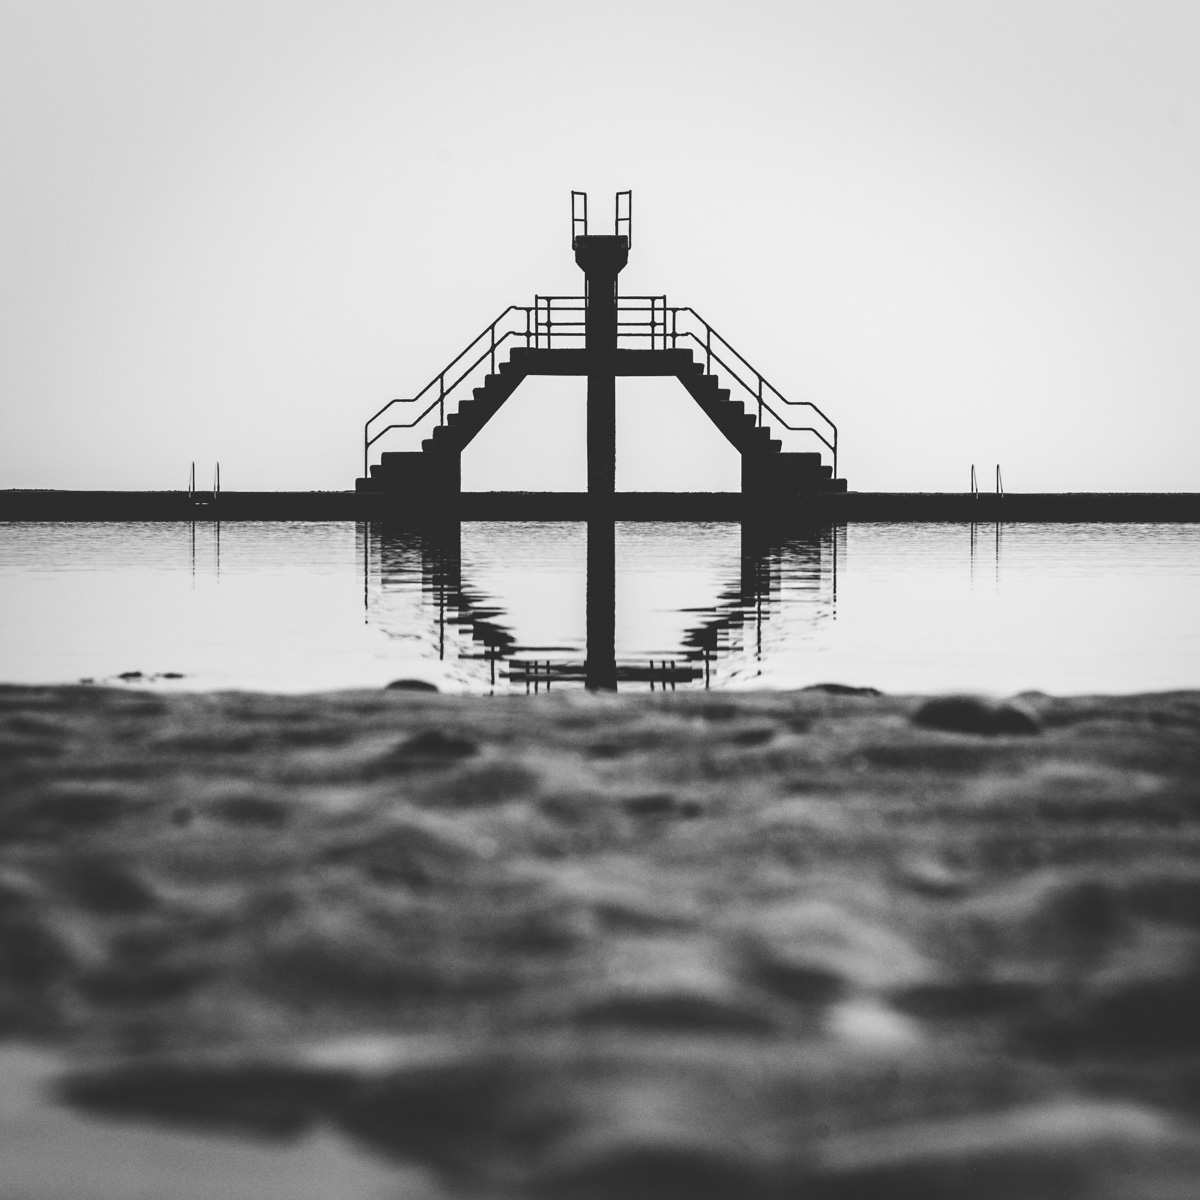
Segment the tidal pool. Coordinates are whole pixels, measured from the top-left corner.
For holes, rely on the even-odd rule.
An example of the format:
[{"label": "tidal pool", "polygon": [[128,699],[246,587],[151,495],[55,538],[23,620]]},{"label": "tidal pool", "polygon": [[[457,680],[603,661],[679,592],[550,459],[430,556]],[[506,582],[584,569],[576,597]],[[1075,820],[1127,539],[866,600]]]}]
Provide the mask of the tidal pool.
[{"label": "tidal pool", "polygon": [[[780,537],[746,531],[736,523],[618,523],[615,528],[615,663],[634,679],[621,690],[647,688],[646,664],[670,664],[682,687],[797,687],[831,681],[892,691],[1123,692],[1196,687],[1200,677],[1200,526],[1139,524],[853,524]],[[0,523],[0,682],[118,681],[167,688],[293,691],[378,686],[401,677],[425,679],[449,691],[525,691],[529,662],[564,671],[588,658],[588,527],[581,523],[468,522],[435,536],[373,523]]]}]

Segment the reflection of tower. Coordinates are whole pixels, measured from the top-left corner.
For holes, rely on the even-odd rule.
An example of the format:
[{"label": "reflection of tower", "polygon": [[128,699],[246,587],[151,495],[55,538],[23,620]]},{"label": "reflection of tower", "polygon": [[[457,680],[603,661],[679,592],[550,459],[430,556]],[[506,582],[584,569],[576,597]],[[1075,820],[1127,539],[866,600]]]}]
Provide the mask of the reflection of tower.
[{"label": "reflection of tower", "polygon": [[421,540],[422,580],[423,590],[433,596],[437,605],[439,640],[439,659],[445,659],[445,633],[448,609],[453,622],[462,606],[459,601],[461,593],[461,524],[455,521],[445,525],[424,529]]},{"label": "reflection of tower", "polygon": [[[489,670],[483,680],[471,672],[476,686],[499,679],[536,688],[557,683],[581,683],[592,690],[616,690],[620,682],[669,687],[691,682],[702,686],[774,673],[782,656],[794,655],[797,637],[806,644],[813,630],[835,615],[838,561],[844,528],[823,527],[799,533],[756,521],[741,525],[738,562],[713,604],[679,611],[694,614],[674,653],[666,648],[640,650],[657,656],[616,658],[616,530],[612,517],[593,512],[587,527],[587,624],[583,661],[576,646],[519,645],[503,608],[464,577],[461,525],[456,521],[415,528],[376,523],[364,526],[364,579],[368,623],[378,623],[390,637],[421,644],[423,657],[433,651],[442,660],[487,662]],[[686,534],[666,533],[667,538],[705,536],[702,530]],[[372,572],[381,591],[371,600]],[[531,629],[525,640],[542,640]]]},{"label": "reflection of tower", "polygon": [[615,651],[615,525],[610,514],[606,516],[593,512],[588,522],[587,547],[587,641],[585,675],[585,686],[591,690],[617,690]]},{"label": "reflection of tower", "polygon": [[689,629],[683,638],[688,658],[702,661],[705,687],[711,684],[713,667],[719,656],[729,654],[740,635],[743,654],[754,663],[754,675],[761,674],[764,654],[764,626],[770,619],[772,609],[780,609],[785,585],[789,593],[803,592],[822,603],[828,577],[830,601],[836,601],[837,544],[838,530],[832,527],[814,528],[805,533],[788,535],[766,523],[747,521],[741,525],[739,585],[724,590],[710,614]]},{"label": "reflection of tower", "polygon": [[502,615],[502,609],[488,603],[487,598],[464,585],[462,570],[461,525],[457,520],[428,525],[419,530],[375,522],[368,525],[366,561],[375,560],[382,591],[397,590],[419,579],[421,593],[434,610],[438,659],[447,658],[447,633],[461,628],[470,634],[472,649],[450,647],[451,655],[460,660],[483,660],[489,664],[490,683],[496,684],[497,664],[509,659],[516,643],[512,633],[496,619]]}]

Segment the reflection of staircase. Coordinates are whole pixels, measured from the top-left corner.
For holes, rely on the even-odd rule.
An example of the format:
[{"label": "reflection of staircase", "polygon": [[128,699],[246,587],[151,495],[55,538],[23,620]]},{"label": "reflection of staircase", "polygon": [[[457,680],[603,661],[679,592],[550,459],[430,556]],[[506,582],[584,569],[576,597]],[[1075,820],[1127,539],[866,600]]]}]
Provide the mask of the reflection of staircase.
[{"label": "reflection of staircase", "polygon": [[[802,593],[828,614],[836,600],[838,552],[835,536],[829,528],[779,540],[765,527],[742,524],[739,578],[721,590],[712,606],[680,610],[695,615],[676,647],[614,662],[617,682],[649,684],[652,689],[694,684],[708,687],[729,655],[741,655],[743,666],[727,665],[719,681],[752,677],[762,656],[763,627],[779,612],[779,602],[785,591],[794,598]],[[506,613],[496,601],[463,576],[460,523],[454,522],[415,532],[404,525],[369,524],[364,569],[369,574],[368,562],[376,563],[381,597],[417,582],[436,623],[436,645],[439,658],[484,663],[493,687],[501,679],[536,691],[553,685],[587,683],[589,647],[521,644],[506,622]],[[389,629],[386,610],[370,603],[371,620],[392,636],[411,642],[414,635],[411,617]]]}]

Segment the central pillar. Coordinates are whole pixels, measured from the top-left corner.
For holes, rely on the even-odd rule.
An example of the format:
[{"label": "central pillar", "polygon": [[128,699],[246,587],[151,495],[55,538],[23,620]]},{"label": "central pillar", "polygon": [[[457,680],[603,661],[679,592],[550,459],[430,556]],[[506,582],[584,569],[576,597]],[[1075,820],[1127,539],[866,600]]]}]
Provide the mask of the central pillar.
[{"label": "central pillar", "polygon": [[588,491],[593,511],[610,510],[615,489],[615,370],[614,355],[617,348],[618,313],[617,304],[617,276],[627,263],[629,244],[626,236],[583,235],[574,239],[575,260],[584,272],[586,281],[585,352],[587,364],[587,437]]}]

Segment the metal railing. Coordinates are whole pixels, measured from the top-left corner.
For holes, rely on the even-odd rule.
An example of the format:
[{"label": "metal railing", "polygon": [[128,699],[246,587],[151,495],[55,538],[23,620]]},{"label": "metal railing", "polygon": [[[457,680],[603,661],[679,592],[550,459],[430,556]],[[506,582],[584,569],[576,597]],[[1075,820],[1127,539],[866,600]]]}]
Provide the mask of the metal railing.
[{"label": "metal railing", "polygon": [[[714,363],[749,395],[755,404],[756,424],[764,425],[764,414],[770,414],[781,427],[791,432],[812,434],[831,452],[834,477],[837,473],[838,433],[835,423],[813,402],[792,400],[784,396],[723,337],[691,307],[669,307],[665,296],[618,296],[618,348],[624,342],[649,343],[649,349],[675,349],[690,342],[703,354],[706,373],[712,373]],[[533,347],[545,349],[584,345],[586,318],[585,296],[537,295],[534,304]],[[819,420],[820,425],[794,425],[777,410],[782,407],[808,409]]]},{"label": "metal railing", "polygon": [[[513,305],[498,317],[414,397],[393,399],[385,404],[364,423],[364,479],[369,475],[369,449],[385,434],[396,429],[413,428],[436,408],[438,412],[438,426],[445,424],[445,405],[452,392],[485,362],[489,362],[489,373],[496,373],[496,353],[511,339],[520,339],[526,348],[532,344],[532,307]],[[415,405],[425,402],[427,406],[410,421],[390,423],[372,432],[372,426],[396,405],[410,404]],[[511,318],[517,327],[501,331],[501,325]]]},{"label": "metal railing", "polygon": [[[838,440],[837,426],[814,402],[788,399],[739,353],[706,321],[690,307],[665,309],[670,316],[669,336],[671,348],[678,348],[680,339],[693,341],[704,353],[705,372],[712,375],[714,363],[752,397],[756,405],[756,422],[758,426],[764,425],[764,413],[769,413],[781,427],[791,432],[810,433],[830,450],[832,457],[833,476],[837,478]],[[773,405],[807,409],[823,423],[821,428],[811,425],[792,425]],[[700,331],[687,328],[679,329],[680,314],[686,314],[685,321],[689,318],[700,326]]]},{"label": "metal railing", "polygon": [[[669,307],[665,296],[618,296],[617,329],[618,347],[629,348],[629,342],[652,350],[689,348],[689,343],[702,354],[705,372],[712,375],[714,365],[748,394],[755,407],[756,424],[763,427],[767,413],[788,432],[811,434],[831,452],[834,478],[838,467],[838,432],[836,424],[813,402],[787,399],[720,334],[691,307]],[[496,373],[496,352],[514,340],[531,349],[584,348],[586,335],[586,296],[537,295],[532,306],[510,306],[414,397],[391,400],[369,418],[364,426],[364,478],[368,475],[369,448],[391,430],[412,428],[437,409],[439,426],[445,424],[445,405],[452,392],[486,361],[492,374]],[[373,430],[379,420],[395,406],[424,404],[425,408],[409,421],[395,421]],[[807,409],[821,424],[792,424],[779,409]],[[506,320],[514,327],[501,329]]]},{"label": "metal railing", "polygon": [[[615,193],[614,232],[616,236],[626,236],[628,249],[632,247],[632,190],[626,190]],[[588,235],[588,195],[585,191],[572,190],[571,195],[572,227],[572,249],[576,246],[579,237]]]}]

